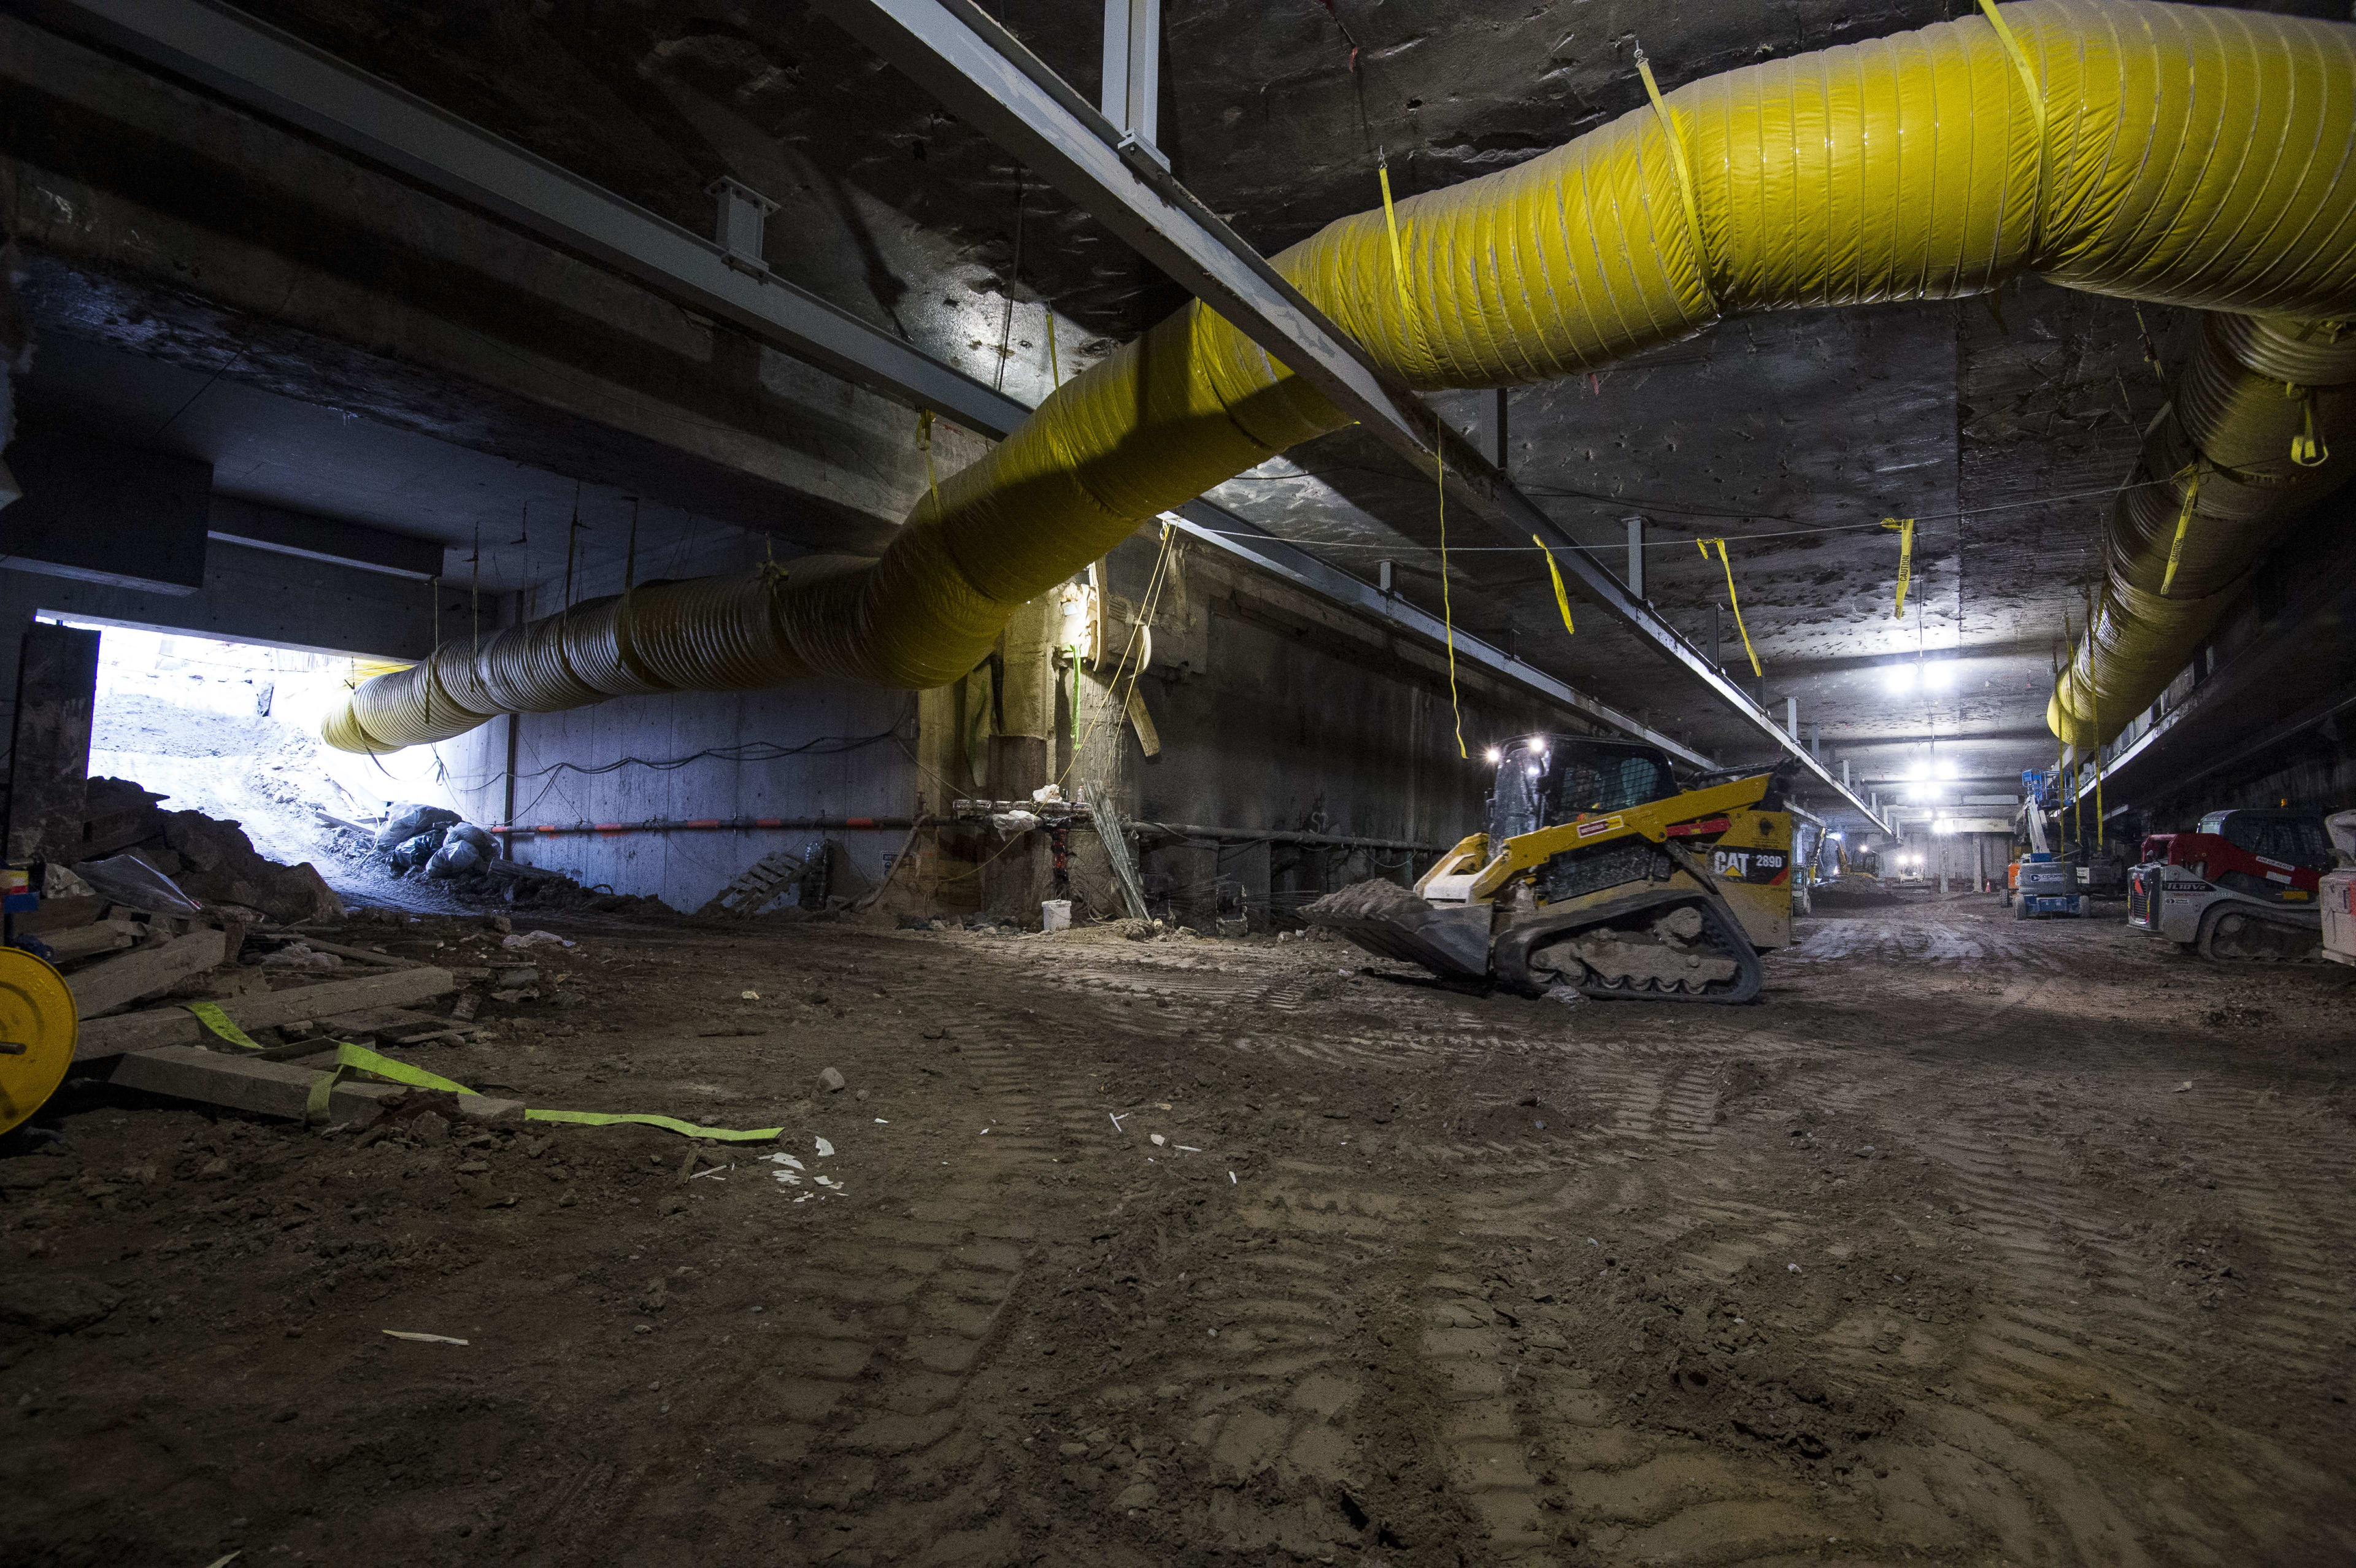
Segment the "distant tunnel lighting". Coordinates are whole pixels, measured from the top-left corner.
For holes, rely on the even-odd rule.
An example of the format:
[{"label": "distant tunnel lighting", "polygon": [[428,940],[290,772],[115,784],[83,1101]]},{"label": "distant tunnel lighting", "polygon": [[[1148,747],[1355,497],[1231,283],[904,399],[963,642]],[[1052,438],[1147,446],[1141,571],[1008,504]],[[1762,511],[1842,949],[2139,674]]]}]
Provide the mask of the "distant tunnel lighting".
[{"label": "distant tunnel lighting", "polygon": [[1501,762],[1503,753],[1499,748],[1490,747],[1485,752],[1484,756],[1487,763],[1493,765]]},{"label": "distant tunnel lighting", "polygon": [[1929,690],[1943,690],[1950,688],[1955,681],[1955,668],[1951,661],[1923,661],[1918,660],[1885,667],[1883,674],[1887,689],[1895,694],[1910,693],[1919,688]]},{"label": "distant tunnel lighting", "polygon": [[1532,754],[1541,758],[1545,757],[1547,753],[1547,750],[1545,741],[1539,737],[1533,737],[1528,744]]},{"label": "distant tunnel lighting", "polygon": [[1843,832],[1834,831],[1827,836],[1831,842],[1840,842],[1844,840],[1845,836]]},{"label": "distant tunnel lighting", "polygon": [[1526,769],[1526,775],[1533,778],[1540,776],[1542,771],[1540,767],[1535,764],[1529,764]]}]

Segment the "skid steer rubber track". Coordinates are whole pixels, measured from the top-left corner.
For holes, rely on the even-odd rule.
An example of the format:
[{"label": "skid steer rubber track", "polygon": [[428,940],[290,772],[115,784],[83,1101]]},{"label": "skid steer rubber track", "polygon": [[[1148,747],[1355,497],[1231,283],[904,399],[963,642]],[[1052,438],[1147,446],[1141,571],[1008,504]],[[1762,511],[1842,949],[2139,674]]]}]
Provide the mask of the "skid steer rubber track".
[{"label": "skid steer rubber track", "polygon": [[[1596,998],[1730,1005],[1755,1001],[1764,986],[1763,965],[1731,910],[1713,893],[1670,888],[1640,891],[1557,917],[1541,916],[1515,926],[1498,938],[1493,958],[1499,983],[1527,995],[1542,995],[1553,985],[1568,981],[1584,995]],[[1693,910],[1699,917],[1698,931],[1669,950],[1676,955],[1733,964],[1733,974],[1721,977],[1687,979],[1670,976],[1609,976],[1565,954],[1563,945],[1590,933],[1615,931],[1640,942],[1652,941],[1655,925],[1681,910]]]},{"label": "skid steer rubber track", "polygon": [[2319,914],[2315,924],[2276,917],[2255,903],[2232,902],[2213,906],[2202,912],[2195,944],[2199,955],[2212,962],[2236,963],[2255,962],[2311,962],[2321,956],[2321,933]]}]

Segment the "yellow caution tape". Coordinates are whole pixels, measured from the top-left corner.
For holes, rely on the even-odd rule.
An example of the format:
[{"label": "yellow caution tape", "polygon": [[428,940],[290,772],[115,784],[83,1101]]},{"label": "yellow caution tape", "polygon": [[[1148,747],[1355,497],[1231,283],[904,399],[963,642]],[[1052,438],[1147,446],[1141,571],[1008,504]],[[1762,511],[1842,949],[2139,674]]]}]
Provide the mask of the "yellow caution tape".
[{"label": "yellow caution tape", "polygon": [[1741,614],[1724,539],[1719,538],[1709,541],[1697,539],[1697,546],[1707,560],[1711,542],[1716,545],[1718,556],[1725,571],[1730,607],[1755,677],[1763,678],[1763,671],[1747,633]]},{"label": "yellow caution tape", "polygon": [[1564,581],[1553,552],[1537,535],[1533,534],[1532,539],[1546,554],[1554,591],[1568,635],[1575,635],[1575,627]]},{"label": "yellow caution tape", "polygon": [[2169,592],[2176,576],[2201,485],[2202,468],[2197,461],[2178,476],[2189,475],[2189,481],[2166,565],[2160,592],[2164,596]]},{"label": "yellow caution tape", "polygon": [[1905,603],[1911,579],[1911,557],[1916,518],[1899,519],[1884,518],[1881,524],[1882,529],[1898,531],[1901,537],[1901,551],[1897,580],[1895,607],[1892,619],[1902,621]]},{"label": "yellow caution tape", "polygon": [[[337,1042],[334,1068],[318,1073],[305,1104],[305,1125],[325,1119],[330,1113],[333,1091],[347,1072],[358,1071],[419,1088],[479,1097],[479,1092],[424,1070],[348,1042]],[[720,1141],[754,1142],[773,1140],[783,1132],[782,1126],[749,1130],[708,1127],[671,1117],[650,1114],[616,1114],[526,1108],[525,1120],[594,1125],[636,1124],[656,1126],[689,1136]],[[190,1003],[187,1009],[217,1035],[239,1046],[256,1051],[264,1049],[250,1038],[214,1003]]]}]

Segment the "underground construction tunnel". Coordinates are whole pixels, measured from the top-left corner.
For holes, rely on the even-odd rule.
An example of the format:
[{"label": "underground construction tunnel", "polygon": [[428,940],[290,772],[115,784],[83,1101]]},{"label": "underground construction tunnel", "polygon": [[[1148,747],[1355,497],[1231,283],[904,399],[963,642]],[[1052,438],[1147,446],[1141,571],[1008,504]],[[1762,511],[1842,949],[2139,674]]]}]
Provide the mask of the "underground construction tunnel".
[{"label": "underground construction tunnel", "polygon": [[0,1530],[7,1563],[1017,1564],[2327,1563],[2354,1557],[2356,753],[2356,18],[2340,0],[1728,4],[946,0],[23,0],[0,17],[0,590],[14,624],[0,972],[0,1380],[21,1504]]}]

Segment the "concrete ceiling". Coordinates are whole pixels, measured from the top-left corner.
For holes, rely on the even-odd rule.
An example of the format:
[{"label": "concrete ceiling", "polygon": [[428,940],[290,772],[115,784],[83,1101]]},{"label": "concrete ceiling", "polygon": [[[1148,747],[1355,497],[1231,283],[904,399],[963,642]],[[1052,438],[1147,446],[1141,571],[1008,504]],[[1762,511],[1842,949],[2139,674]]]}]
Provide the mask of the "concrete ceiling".
[{"label": "concrete ceiling", "polygon": [[[1988,777],[2051,759],[2042,724],[2050,648],[2094,574],[2100,520],[2162,395],[2148,354],[2182,330],[2177,316],[2028,282],[1992,298],[1739,320],[1594,378],[1513,394],[1508,463],[1517,480],[1618,568],[1626,516],[1649,519],[1648,594],[1698,642],[1727,581],[1690,541],[1725,537],[1763,682],[1752,680],[1730,614],[1721,623],[1724,663],[1853,756],[1869,777],[1900,775],[1933,739]],[[247,8],[691,228],[709,228],[708,182],[728,172],[786,203],[769,229],[778,272],[1024,396],[1045,390],[1044,308],[1062,318],[1066,374],[1180,303],[1173,286],[799,4],[503,0],[430,8],[384,0],[247,0]],[[1717,0],[1666,9],[1626,0],[1206,0],[1169,10],[1162,137],[1181,177],[1266,252],[1374,201],[1373,148],[1386,147],[1403,193],[1441,187],[1517,162],[1642,103],[1629,47],[1641,40],[1667,86],[1751,61],[1921,26],[1971,9],[1965,0]],[[1345,432],[1305,446],[1219,493],[1236,509],[1362,573],[1390,554],[1408,596],[1439,609],[1430,496],[1369,440]],[[1756,755],[1738,726],[1675,695],[1659,659],[1592,615],[1567,638],[1534,553],[1458,554],[1452,600],[1462,624],[1708,750]],[[1098,0],[1011,0],[991,9],[1084,92],[1095,90]],[[1881,517],[1920,518],[1913,593],[1903,623],[1891,619],[1898,549]],[[1941,661],[1951,677],[1897,690],[1889,668],[1921,655]],[[407,497],[379,520],[436,514],[446,528],[470,514]],[[1435,400],[1469,425],[1480,411],[1469,395]],[[2341,7],[2308,0],[2261,8],[2338,16]]]}]

